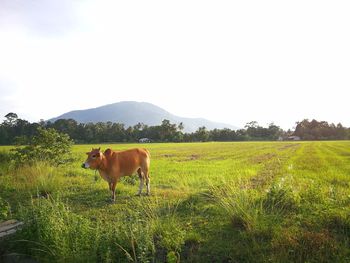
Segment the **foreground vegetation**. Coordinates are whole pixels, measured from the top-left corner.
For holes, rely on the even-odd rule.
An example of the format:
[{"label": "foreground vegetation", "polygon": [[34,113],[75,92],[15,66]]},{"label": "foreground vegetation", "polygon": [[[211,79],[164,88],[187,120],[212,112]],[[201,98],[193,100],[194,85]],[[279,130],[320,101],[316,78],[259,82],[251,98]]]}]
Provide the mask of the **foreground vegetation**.
[{"label": "foreground vegetation", "polygon": [[136,176],[125,178],[117,185],[117,201],[112,205],[108,200],[110,196],[107,185],[94,171],[81,169],[80,165],[93,145],[78,145],[73,148],[74,162],[57,166],[43,162],[17,166],[9,158],[9,147],[0,147],[0,220],[15,218],[25,221],[25,227],[10,238],[0,241],[0,254],[18,253],[24,257],[36,259],[40,262],[237,262],[350,262],[350,141],[336,142],[275,142],[152,144],[142,145],[138,144],[102,145],[103,150],[108,147],[119,150],[142,146],[151,151],[151,169],[152,195],[137,197],[138,180]]}]

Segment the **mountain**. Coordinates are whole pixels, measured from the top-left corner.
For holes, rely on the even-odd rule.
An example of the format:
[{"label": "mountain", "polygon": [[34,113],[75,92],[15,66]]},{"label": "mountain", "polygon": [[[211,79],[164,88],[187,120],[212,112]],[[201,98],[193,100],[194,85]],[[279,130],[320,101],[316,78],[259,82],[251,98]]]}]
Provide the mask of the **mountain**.
[{"label": "mountain", "polygon": [[53,122],[59,119],[73,119],[81,123],[86,123],[90,122],[94,123],[99,122],[106,122],[108,121],[125,124],[126,127],[135,125],[140,122],[152,126],[161,124],[162,120],[167,119],[174,123],[179,124],[181,121],[184,125],[186,132],[192,132],[198,129],[199,127],[204,126],[209,130],[216,128],[224,128],[237,129],[237,127],[227,124],[210,121],[202,118],[188,118],[176,116],[157,106],[150,103],[130,101],[123,101],[94,108],[82,110],[71,111],[49,120],[49,121]]}]

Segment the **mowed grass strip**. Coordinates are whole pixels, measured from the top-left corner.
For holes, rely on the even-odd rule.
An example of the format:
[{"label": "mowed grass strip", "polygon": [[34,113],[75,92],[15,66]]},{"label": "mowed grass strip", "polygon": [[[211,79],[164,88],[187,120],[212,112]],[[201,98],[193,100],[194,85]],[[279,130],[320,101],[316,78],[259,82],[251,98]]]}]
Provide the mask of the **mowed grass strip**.
[{"label": "mowed grass strip", "polygon": [[[44,262],[165,262],[334,262],[347,262],[350,258],[349,242],[350,220],[349,164],[350,152],[350,141],[338,142],[264,142],[148,144],[78,145],[73,147],[74,162],[68,165],[53,167],[43,163],[16,168],[4,161],[0,162],[0,199],[2,219],[16,218],[26,221],[26,227],[3,246],[3,253],[15,252],[25,254]],[[137,147],[145,147],[151,152],[151,196],[135,196],[139,183],[136,175],[122,179],[117,186],[117,200],[115,204],[108,203],[110,194],[106,183],[93,171],[79,168],[92,147],[106,149],[122,150]],[[0,149],[6,156],[8,147]]]}]

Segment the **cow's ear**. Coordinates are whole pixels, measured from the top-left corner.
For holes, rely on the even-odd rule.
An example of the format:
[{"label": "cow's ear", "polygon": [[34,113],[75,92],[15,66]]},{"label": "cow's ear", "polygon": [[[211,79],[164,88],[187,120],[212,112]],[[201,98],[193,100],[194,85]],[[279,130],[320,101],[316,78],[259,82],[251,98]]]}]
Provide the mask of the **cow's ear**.
[{"label": "cow's ear", "polygon": [[111,148],[110,150],[109,148],[105,150],[104,155],[107,156],[111,155],[111,151],[112,153]]},{"label": "cow's ear", "polygon": [[101,148],[99,146],[98,150],[99,152]]},{"label": "cow's ear", "polygon": [[87,155],[91,154],[89,153],[91,152],[86,152]]}]

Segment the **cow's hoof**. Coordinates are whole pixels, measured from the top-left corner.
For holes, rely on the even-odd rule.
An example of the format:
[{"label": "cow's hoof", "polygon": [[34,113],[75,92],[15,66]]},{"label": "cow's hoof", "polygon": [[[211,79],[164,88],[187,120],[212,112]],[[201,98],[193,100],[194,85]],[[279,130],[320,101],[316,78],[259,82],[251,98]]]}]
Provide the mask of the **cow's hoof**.
[{"label": "cow's hoof", "polygon": [[141,196],[141,193],[136,193],[135,196]]},{"label": "cow's hoof", "polygon": [[150,193],[146,193],[146,196],[150,196],[152,194]]}]

